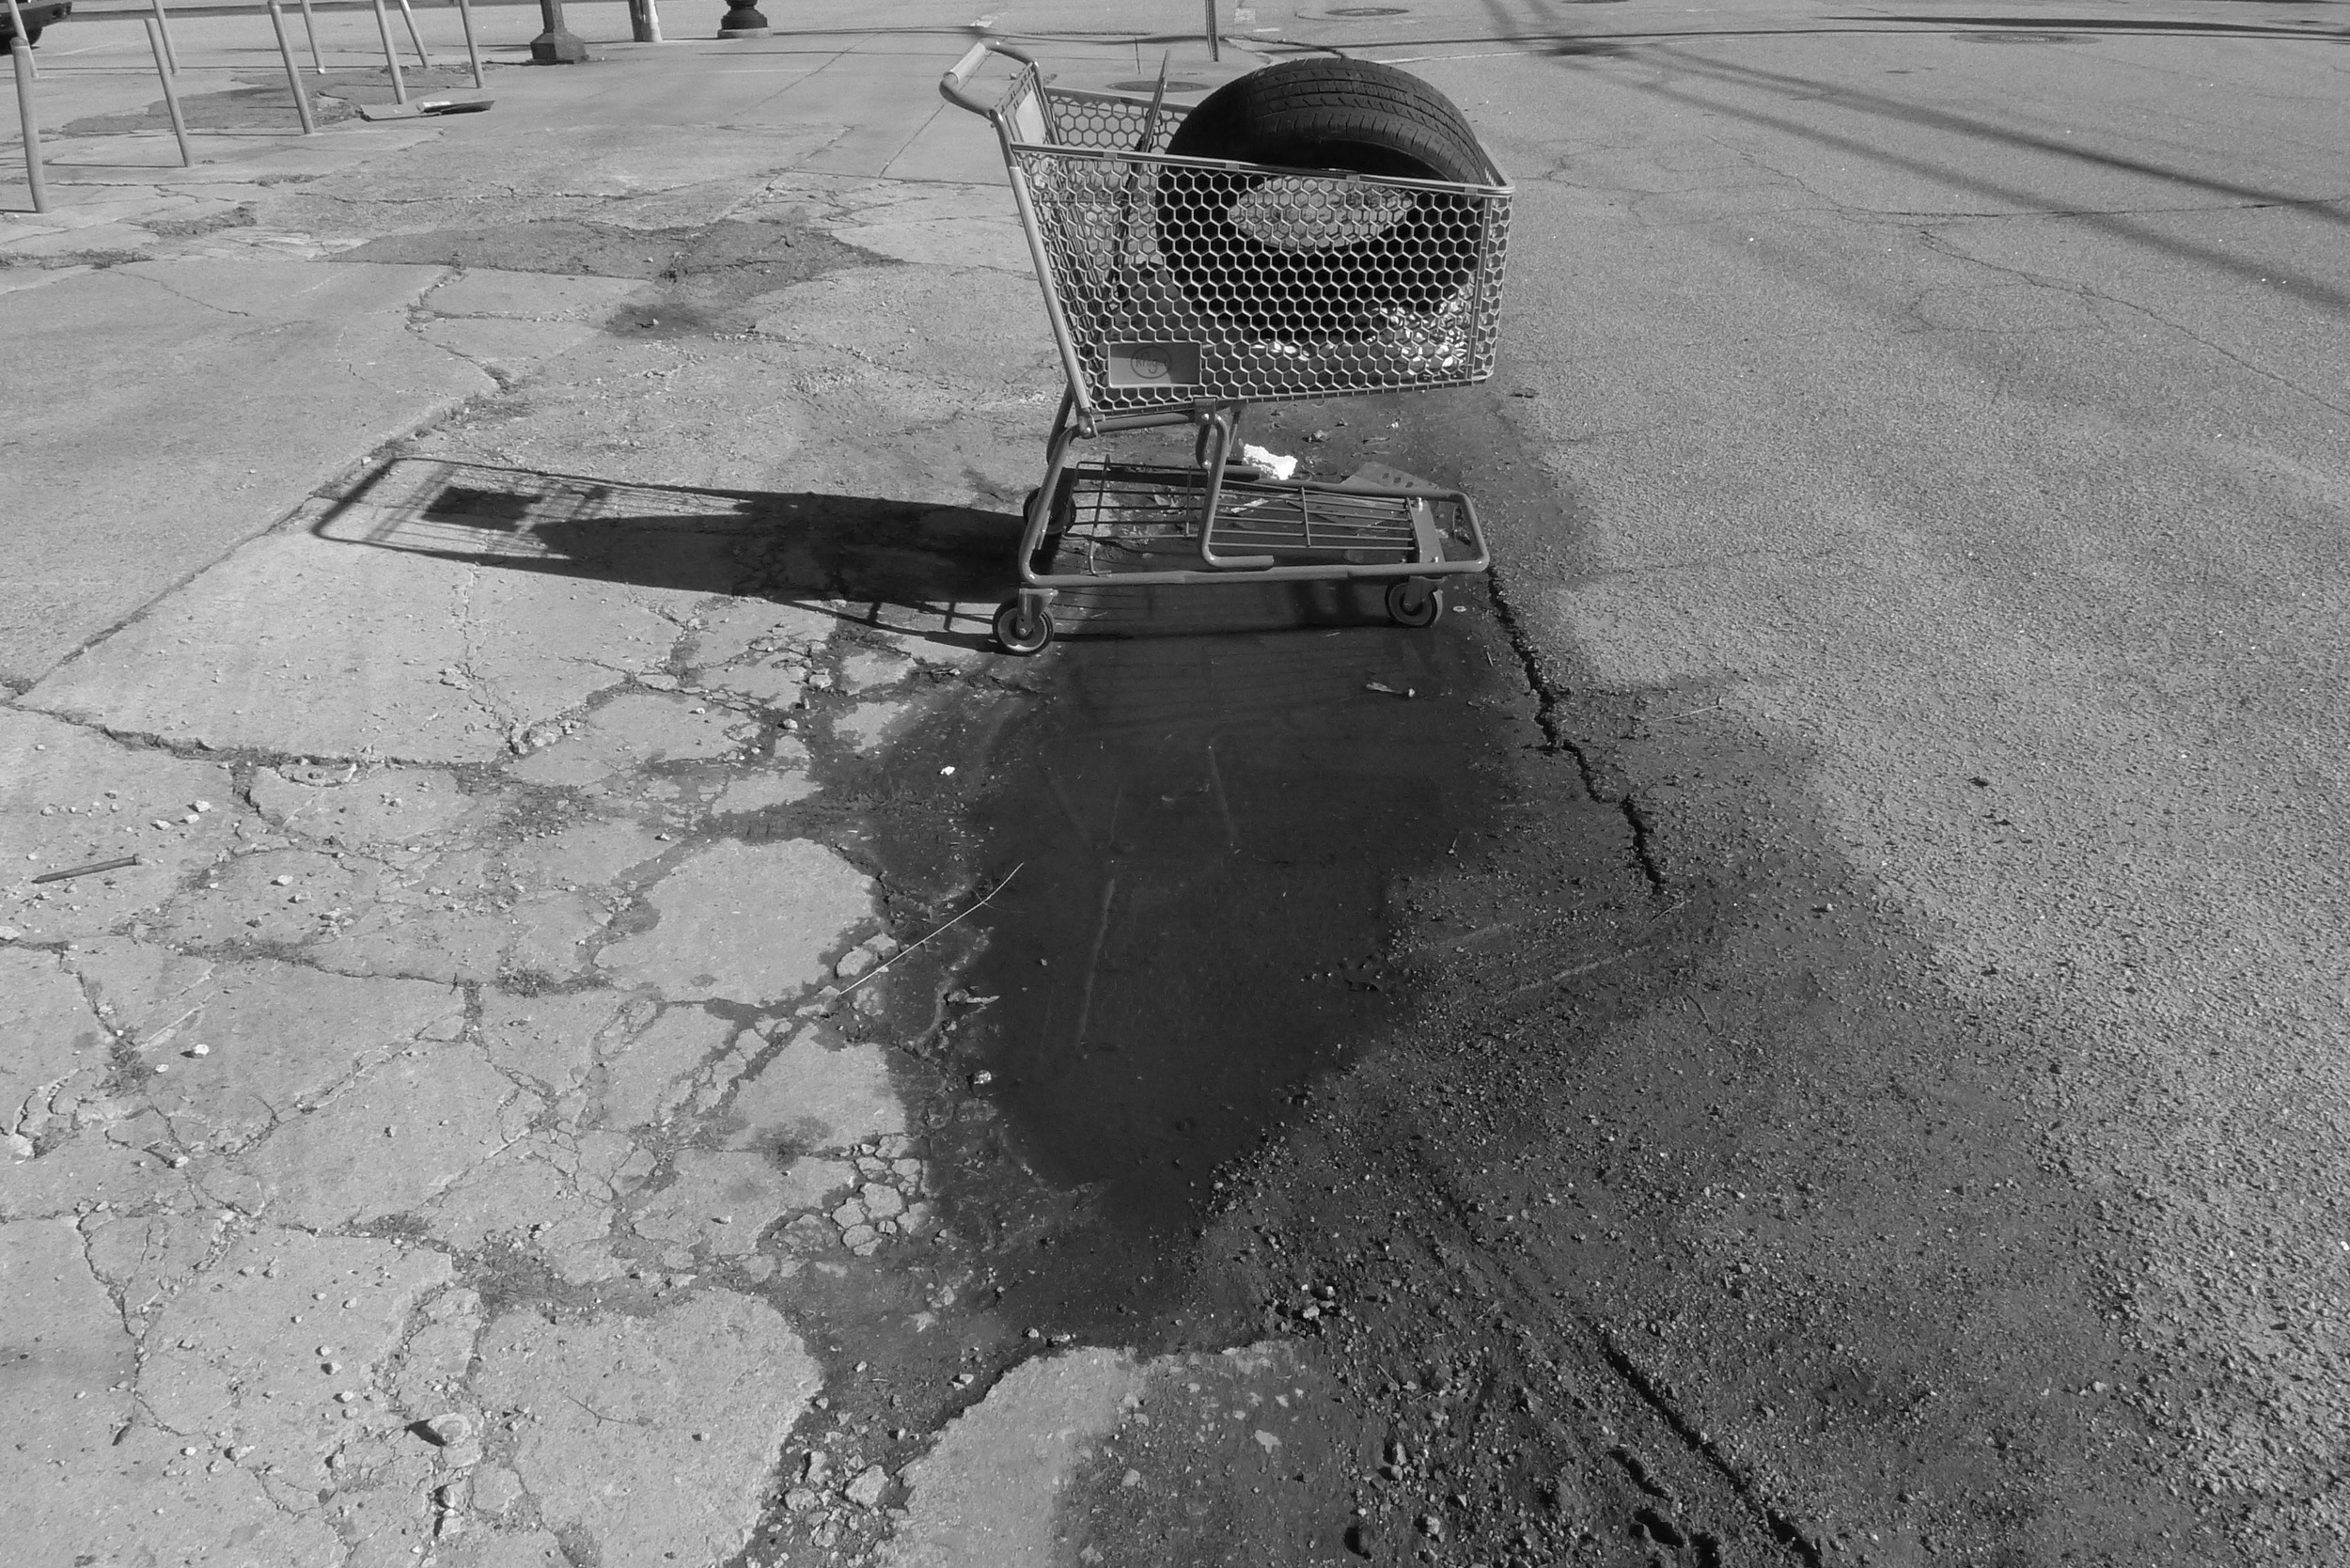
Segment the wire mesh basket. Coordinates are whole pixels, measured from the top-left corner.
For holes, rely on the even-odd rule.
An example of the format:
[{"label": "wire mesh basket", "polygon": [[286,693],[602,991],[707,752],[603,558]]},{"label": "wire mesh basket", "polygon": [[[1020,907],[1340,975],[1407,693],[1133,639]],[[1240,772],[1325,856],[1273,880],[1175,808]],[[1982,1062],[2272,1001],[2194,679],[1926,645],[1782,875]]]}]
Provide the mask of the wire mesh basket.
[{"label": "wire mesh basket", "polygon": [[[1480,149],[1473,149],[1478,183],[1387,177],[1183,156],[1168,151],[1185,115],[1154,99],[1049,88],[1031,55],[984,38],[940,82],[943,96],[995,126],[1069,384],[1047,447],[1045,479],[1028,498],[1017,559],[1020,587],[994,619],[997,642],[1010,652],[1034,653],[1053,640],[1056,596],[1112,579],[1130,587],[1352,579],[1382,586],[1389,618],[1408,627],[1434,625],[1443,606],[1437,583],[1488,570],[1491,558],[1469,497],[1388,470],[1337,482],[1277,479],[1243,461],[1237,431],[1248,403],[1465,385],[1486,378],[1494,367],[1512,187]],[[1073,442],[1187,421],[1198,428],[1194,467],[1075,462]],[[1008,88],[991,104],[964,90],[991,54],[1017,62]]]},{"label": "wire mesh basket", "polygon": [[1466,384],[1490,375],[1496,353],[1512,188],[1488,164],[1489,185],[1386,178],[1176,157],[1164,151],[1183,111],[1109,94],[1048,90],[1033,64],[1016,71],[995,114],[1040,260],[1056,327],[1083,406],[1108,414],[1203,401],[1261,401]]}]

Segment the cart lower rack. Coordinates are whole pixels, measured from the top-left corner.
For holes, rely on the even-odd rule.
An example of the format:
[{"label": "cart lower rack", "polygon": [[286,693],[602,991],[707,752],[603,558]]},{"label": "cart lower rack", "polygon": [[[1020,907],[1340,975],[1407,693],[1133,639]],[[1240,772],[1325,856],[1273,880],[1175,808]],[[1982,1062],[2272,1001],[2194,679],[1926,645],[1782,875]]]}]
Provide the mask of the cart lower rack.
[{"label": "cart lower rack", "polygon": [[[1029,55],[983,39],[941,81],[947,100],[989,119],[997,133],[1069,384],[1048,442],[1045,478],[1028,499],[1017,560],[1021,588],[995,614],[996,638],[1009,651],[1037,652],[1054,637],[1053,604],[1063,590],[1100,587],[1330,579],[1384,581],[1391,618],[1419,627],[1437,619],[1441,578],[1488,570],[1490,554],[1467,495],[1416,486],[1279,481],[1238,461],[1240,423],[1249,403],[1468,384],[1492,372],[1511,189],[1480,147],[1466,146],[1481,178],[1474,182],[1400,178],[1185,155],[1183,112],[1153,100],[1049,89]],[[1197,428],[1190,468],[1075,460],[1076,442],[1180,423]],[[991,54],[1019,67],[995,104],[970,97],[966,84]],[[1389,70],[1342,62],[1324,71]]]}]

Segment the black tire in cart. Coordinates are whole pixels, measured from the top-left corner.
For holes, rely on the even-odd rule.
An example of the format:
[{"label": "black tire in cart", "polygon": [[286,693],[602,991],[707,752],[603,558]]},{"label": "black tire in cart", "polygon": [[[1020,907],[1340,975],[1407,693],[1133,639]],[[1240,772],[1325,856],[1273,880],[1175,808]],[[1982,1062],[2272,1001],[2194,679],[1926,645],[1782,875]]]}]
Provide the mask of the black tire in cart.
[{"label": "black tire in cart", "polygon": [[[1169,167],[1159,175],[1155,236],[1173,282],[1202,313],[1265,339],[1357,339],[1399,311],[1423,316],[1442,308],[1471,279],[1481,249],[1483,215],[1478,203],[1455,194],[1364,188],[1358,204],[1340,205],[1327,185],[1300,189],[1275,174]],[[1339,57],[1281,61],[1227,84],[1188,113],[1169,141],[1169,154],[1307,169],[1472,184],[1488,180],[1487,163],[1472,130],[1454,105],[1431,85],[1392,66]]]}]

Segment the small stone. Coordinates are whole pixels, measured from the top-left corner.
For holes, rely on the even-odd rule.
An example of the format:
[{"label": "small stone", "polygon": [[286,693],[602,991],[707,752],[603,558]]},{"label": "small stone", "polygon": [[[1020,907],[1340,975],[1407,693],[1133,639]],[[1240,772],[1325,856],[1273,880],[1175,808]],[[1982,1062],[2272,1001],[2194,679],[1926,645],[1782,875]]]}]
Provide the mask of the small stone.
[{"label": "small stone", "polygon": [[180,1452],[183,1457],[196,1457],[200,1450],[195,1446],[186,1446],[181,1449]]},{"label": "small stone", "polygon": [[842,980],[854,980],[876,968],[878,961],[871,952],[859,947],[844,954],[835,964],[835,975]]},{"label": "small stone", "polygon": [[827,1473],[829,1462],[827,1454],[822,1450],[811,1450],[804,1456],[802,1466],[802,1480],[811,1483],[820,1482]]},{"label": "small stone", "polygon": [[815,1509],[821,1505],[822,1497],[817,1492],[804,1486],[790,1488],[784,1496],[784,1506],[788,1513],[803,1513]]},{"label": "small stone", "polygon": [[420,1423],[423,1433],[431,1441],[445,1448],[462,1443],[472,1436],[474,1430],[472,1419],[462,1412],[446,1412],[430,1418]]},{"label": "small stone", "polygon": [[355,1391],[345,1390],[338,1392],[336,1396],[337,1403],[348,1404],[355,1401],[359,1396]]},{"label": "small stone", "polygon": [[844,1494],[849,1500],[862,1508],[870,1509],[877,1506],[889,1486],[890,1479],[886,1471],[878,1464],[868,1467],[848,1484]]},{"label": "small stone", "polygon": [[186,1055],[196,1058],[200,1058],[210,1054],[211,1047],[203,1043],[190,1046]]},{"label": "small stone", "polygon": [[0,943],[12,943],[20,940],[23,934],[21,930],[12,926],[0,925]]},{"label": "small stone", "polygon": [[281,874],[272,879],[272,885],[277,886],[290,886],[292,880],[291,875]]},{"label": "small stone", "polygon": [[198,799],[192,804],[192,809],[199,814],[208,813],[214,808],[213,805],[211,801]]},{"label": "small stone", "polygon": [[1420,1532],[1432,1541],[1441,1541],[1444,1537],[1444,1524],[1440,1517],[1432,1513],[1420,1515],[1417,1523]]},{"label": "small stone", "polygon": [[871,1226],[860,1224],[848,1228],[842,1234],[842,1246],[854,1250],[876,1241],[877,1233]]}]

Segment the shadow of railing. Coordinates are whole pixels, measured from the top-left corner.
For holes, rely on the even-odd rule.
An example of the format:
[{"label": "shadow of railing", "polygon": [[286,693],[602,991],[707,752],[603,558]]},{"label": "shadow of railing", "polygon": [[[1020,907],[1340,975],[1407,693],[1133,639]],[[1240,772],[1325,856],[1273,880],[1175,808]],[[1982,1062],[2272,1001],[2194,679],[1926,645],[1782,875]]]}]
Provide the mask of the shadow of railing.
[{"label": "shadow of railing", "polygon": [[[812,492],[763,492],[633,482],[443,459],[403,458],[375,467],[329,501],[310,531],[322,541],[410,553],[476,566],[697,594],[766,598],[953,648],[993,647],[991,615],[1018,587],[1014,563],[1023,520],[1010,512]],[[1378,584],[1250,581],[1163,588],[1123,584],[1107,572],[1097,588],[1065,590],[1055,613],[1068,636],[1200,635],[1385,624]]]},{"label": "shadow of railing", "polygon": [[1006,513],[862,496],[650,484],[447,460],[407,458],[383,464],[334,499],[310,528],[321,540],[421,555],[478,566],[689,593],[760,597],[897,627],[935,642],[968,648],[988,643],[988,614],[1011,589],[1020,519]]}]

